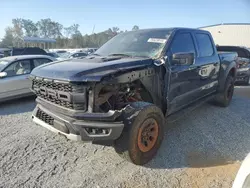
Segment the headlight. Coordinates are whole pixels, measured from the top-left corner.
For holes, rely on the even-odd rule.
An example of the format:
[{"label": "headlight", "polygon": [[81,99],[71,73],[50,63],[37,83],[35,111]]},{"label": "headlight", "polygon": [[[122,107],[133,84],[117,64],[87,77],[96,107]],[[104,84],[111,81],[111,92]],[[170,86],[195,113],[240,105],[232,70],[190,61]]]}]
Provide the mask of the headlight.
[{"label": "headlight", "polygon": [[248,66],[247,68],[239,68],[238,71],[248,71],[249,70]]}]

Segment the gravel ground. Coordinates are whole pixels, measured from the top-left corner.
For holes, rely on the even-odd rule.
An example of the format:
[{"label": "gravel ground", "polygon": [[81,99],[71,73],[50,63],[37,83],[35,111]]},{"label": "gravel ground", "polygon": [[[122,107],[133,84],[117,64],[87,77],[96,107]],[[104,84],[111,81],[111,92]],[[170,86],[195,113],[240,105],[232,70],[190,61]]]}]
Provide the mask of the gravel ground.
[{"label": "gravel ground", "polygon": [[[226,108],[221,108],[213,106],[209,104],[205,104],[176,122],[168,125],[162,146],[155,159],[144,167],[136,166],[123,160],[117,155],[112,147],[107,147],[94,145],[87,143],[68,141],[43,128],[36,125],[31,121],[31,113],[35,105],[32,99],[23,99],[7,104],[0,104],[0,141],[1,145],[0,150],[0,187],[8,188],[23,187],[82,187],[86,188],[119,187],[148,188],[146,187],[173,188],[204,188],[209,187],[214,188],[221,187],[230,188],[241,162],[250,150],[250,100],[244,96],[235,96],[230,107]],[[240,92],[242,88],[237,88],[236,92]]]}]

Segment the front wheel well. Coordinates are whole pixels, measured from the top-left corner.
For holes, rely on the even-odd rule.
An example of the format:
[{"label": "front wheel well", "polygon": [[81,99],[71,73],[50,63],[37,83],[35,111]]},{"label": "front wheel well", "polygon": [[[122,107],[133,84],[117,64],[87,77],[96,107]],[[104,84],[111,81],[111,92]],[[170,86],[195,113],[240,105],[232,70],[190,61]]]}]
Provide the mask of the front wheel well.
[{"label": "front wheel well", "polygon": [[110,84],[100,85],[97,91],[97,88],[95,94],[94,111],[97,112],[106,112],[110,110],[120,110],[130,103],[135,102],[144,101],[142,102],[154,103],[153,98],[150,93],[142,83],[138,80],[130,83],[122,83]]},{"label": "front wheel well", "polygon": [[232,76],[234,79],[236,76],[236,68],[232,68],[229,72],[228,76],[229,75]]}]

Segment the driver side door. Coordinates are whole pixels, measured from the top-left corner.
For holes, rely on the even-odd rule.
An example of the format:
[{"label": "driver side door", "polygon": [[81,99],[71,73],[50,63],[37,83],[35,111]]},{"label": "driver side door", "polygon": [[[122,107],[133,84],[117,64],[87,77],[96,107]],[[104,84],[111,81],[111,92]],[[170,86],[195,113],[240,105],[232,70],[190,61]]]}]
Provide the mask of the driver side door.
[{"label": "driver side door", "polygon": [[[167,55],[169,58],[169,67],[170,70],[169,75],[169,79],[168,83],[169,83],[168,93],[169,109],[169,113],[172,113],[180,109],[196,100],[199,96],[199,86],[200,88],[199,81],[200,77],[199,76],[199,66],[195,64],[197,57],[197,52],[194,41],[194,38],[191,32],[187,31],[183,31],[175,34],[173,39],[170,44],[169,51],[168,49]],[[194,54],[194,59],[190,64],[176,63],[173,57],[177,54],[190,54]]]},{"label": "driver side door", "polygon": [[[31,87],[31,82],[29,79],[29,75],[32,69],[31,60],[20,60],[12,63],[2,71],[7,73],[7,76],[0,79],[0,98],[5,98],[17,96],[22,95],[26,95],[30,93],[31,94],[32,93],[29,88]],[[22,64],[22,67],[19,65]]]}]

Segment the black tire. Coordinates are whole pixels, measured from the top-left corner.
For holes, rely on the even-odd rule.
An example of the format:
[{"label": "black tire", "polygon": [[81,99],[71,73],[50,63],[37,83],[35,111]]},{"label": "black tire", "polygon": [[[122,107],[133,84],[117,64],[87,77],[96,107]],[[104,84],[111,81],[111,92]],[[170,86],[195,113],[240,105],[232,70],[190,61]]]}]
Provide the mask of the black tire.
[{"label": "black tire", "polygon": [[230,75],[229,75],[226,80],[225,87],[224,85],[224,89],[220,94],[219,92],[215,98],[215,104],[222,107],[227,107],[231,102],[234,91],[234,80],[232,76]]},{"label": "black tire", "polygon": [[[150,161],[156,154],[160,146],[164,136],[164,131],[165,119],[161,109],[150,103],[142,102],[136,102],[131,104],[132,109],[130,112],[126,112],[124,117],[124,121],[125,125],[124,130],[122,134],[114,143],[114,147],[116,152],[124,159],[137,165],[142,165]],[[152,136],[144,136],[149,132],[154,135]],[[144,132],[146,129],[148,132]],[[149,139],[146,141],[144,140]]]}]

